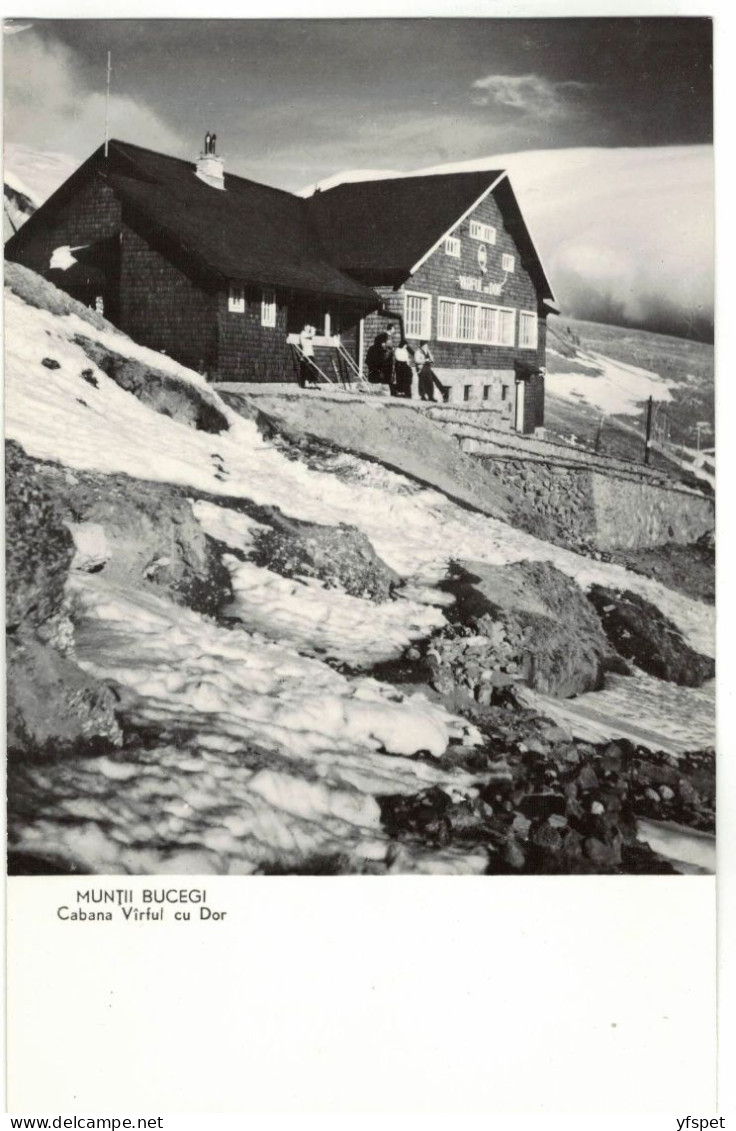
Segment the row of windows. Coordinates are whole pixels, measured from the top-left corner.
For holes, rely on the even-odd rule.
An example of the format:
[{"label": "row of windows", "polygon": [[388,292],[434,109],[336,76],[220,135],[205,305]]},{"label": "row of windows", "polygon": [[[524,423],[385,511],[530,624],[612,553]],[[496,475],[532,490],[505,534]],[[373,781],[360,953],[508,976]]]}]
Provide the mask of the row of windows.
[{"label": "row of windows", "polygon": [[[516,310],[456,299],[438,297],[438,317],[437,340],[513,347],[515,343],[516,327]],[[408,338],[431,339],[431,295],[405,292],[405,331]],[[523,348],[536,348],[538,340],[537,313],[529,311],[519,311],[519,346]]]},{"label": "row of windows", "polygon": [[[276,298],[274,289],[269,288],[262,290],[261,307],[261,325],[265,327],[274,328],[276,324]],[[232,313],[245,313],[246,303],[244,286],[231,285],[229,290],[228,311]]]},{"label": "row of windows", "polygon": [[[439,297],[437,340],[513,347],[515,343],[516,310],[461,300]],[[405,330],[407,337],[422,340],[432,338],[431,295],[405,292]],[[521,311],[519,325],[519,346],[525,348],[537,348],[537,316],[535,312]],[[261,326],[275,328],[277,309],[275,291],[268,287],[262,291],[261,308]],[[228,310],[233,313],[245,313],[245,288],[233,285],[229,291]]]}]

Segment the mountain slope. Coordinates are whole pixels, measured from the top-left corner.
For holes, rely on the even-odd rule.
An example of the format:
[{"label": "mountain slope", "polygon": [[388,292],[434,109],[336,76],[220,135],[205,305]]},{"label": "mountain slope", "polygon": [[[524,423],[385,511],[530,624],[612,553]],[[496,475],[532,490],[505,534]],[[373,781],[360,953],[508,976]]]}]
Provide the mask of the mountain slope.
[{"label": "mountain slope", "polygon": [[[594,583],[632,590],[658,606],[684,644],[712,653],[713,610],[638,574],[555,547],[497,519],[462,508],[442,494],[379,465],[323,446],[294,447],[250,404],[236,414],[198,375],[135,343],[28,271],[9,265],[7,304],[7,431],[14,452],[9,497],[22,515],[25,496],[36,499],[37,525],[28,545],[9,527],[16,562],[28,562],[31,544],[41,552],[36,575],[19,566],[8,592],[26,594],[9,623],[13,657],[9,716],[17,736],[10,767],[10,837],[15,858],[63,870],[106,872],[401,871],[478,872],[508,868],[661,869],[663,864],[630,838],[624,851],[615,807],[607,824],[590,826],[588,855],[548,856],[530,840],[532,821],[508,831],[521,797],[537,789],[524,742],[535,740],[553,758],[566,759],[576,727],[600,741],[631,733],[631,721],[677,755],[712,742],[712,687],[679,688],[636,672],[583,695],[567,731],[544,719],[545,691],[533,711],[521,710],[519,671],[507,636],[514,617],[484,634],[455,619],[448,584],[452,558],[512,572],[518,562],[550,579],[536,601],[548,600],[555,588],[601,640],[583,593]],[[74,666],[78,714],[99,726],[63,748],[49,731],[49,704]],[[524,615],[562,645],[566,625],[538,604]],[[60,602],[38,621],[38,597],[52,568]],[[706,826],[711,816],[674,796],[668,814]],[[482,663],[473,670],[468,650],[494,665],[482,704]],[[509,811],[495,797],[524,782]],[[596,761],[601,752],[578,742],[578,759]],[[46,735],[47,743],[29,741],[28,727]],[[38,686],[49,689],[42,702],[28,701]]]},{"label": "mountain slope", "polygon": [[[699,423],[703,448],[711,446],[715,423],[714,353],[712,345],[670,336],[565,318],[551,318],[549,324],[547,359],[547,392],[550,397],[567,403],[567,425],[554,426],[556,431],[573,432],[588,442],[593,438],[603,416],[611,419],[611,424],[634,429],[642,437],[645,426],[647,396],[651,395],[655,404],[653,435],[688,449],[696,449]],[[577,427],[570,414],[575,407],[581,411]],[[640,458],[642,444],[637,441],[635,458]],[[554,421],[554,408],[549,422]]]}]

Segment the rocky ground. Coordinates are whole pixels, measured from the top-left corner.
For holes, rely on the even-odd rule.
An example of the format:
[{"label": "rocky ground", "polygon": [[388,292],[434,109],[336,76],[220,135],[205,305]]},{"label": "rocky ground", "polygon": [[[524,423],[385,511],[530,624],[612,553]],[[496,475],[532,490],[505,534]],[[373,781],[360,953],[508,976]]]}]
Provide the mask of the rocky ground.
[{"label": "rocky ground", "polygon": [[[677,684],[682,715],[704,708],[696,690],[713,675],[706,607],[653,578],[551,546],[507,521],[506,501],[488,492],[496,517],[462,506],[411,478],[345,453],[334,443],[295,433],[254,403],[239,401],[237,414],[195,378],[140,349],[45,284],[18,271],[11,280],[25,305],[13,310],[29,327],[9,345],[9,432],[6,462],[10,870],[90,872],[661,872],[698,869],[698,863],[652,849],[671,831],[709,847],[714,830],[715,770],[712,748],[672,747],[623,740],[590,742],[528,705],[525,691],[554,702],[608,695],[610,679],[645,687],[655,705]],[[426,473],[445,459],[448,441],[440,434],[423,458]]]},{"label": "rocky ground", "polygon": [[660,581],[665,585],[697,599],[711,604],[715,604],[715,551],[714,538],[711,533],[692,545],[667,544],[663,546],[637,550],[617,550],[601,555],[602,559],[615,562],[633,571]]},{"label": "rocky ground", "polygon": [[[518,692],[522,684],[562,698],[601,687],[607,671],[630,670],[595,611],[613,594],[587,599],[573,582],[548,562],[523,562],[502,567],[459,560],[441,587],[451,602],[445,626],[373,668],[373,675],[407,694],[420,692],[476,727],[483,740],[475,746],[452,745],[443,757],[444,770],[461,772],[465,785],[460,793],[450,782],[410,791],[376,793],[382,832],[391,846],[380,866],[337,851],[310,851],[297,858],[268,853],[255,870],[320,873],[411,870],[416,856],[458,852],[475,858],[477,870],[499,873],[673,872],[675,866],[637,838],[638,821],[647,819],[714,834],[715,769],[712,749],[678,758],[626,742],[586,743],[524,704]],[[66,588],[70,573],[101,574],[123,586],[146,589],[237,628],[230,614],[234,588],[223,559],[226,546],[204,533],[182,488],[68,469],[30,459],[12,442],[7,457],[9,620],[9,800],[14,823],[26,821],[52,798],[63,808],[70,790],[68,771],[39,777],[37,767],[50,759],[63,770],[68,758],[88,758],[154,744],[172,736],[135,722],[109,680],[97,681],[78,666],[73,648],[74,596]],[[236,506],[258,525],[249,555],[241,555],[284,577],[305,576],[375,603],[386,602],[402,583],[358,530],[303,523],[238,499]],[[40,856],[25,849],[10,852],[13,872],[75,870],[63,855]],[[695,683],[712,674],[710,663],[685,646],[682,659]],[[638,604],[634,619],[661,634],[661,613]],[[418,766],[433,764],[433,756],[420,751],[413,756]]]}]

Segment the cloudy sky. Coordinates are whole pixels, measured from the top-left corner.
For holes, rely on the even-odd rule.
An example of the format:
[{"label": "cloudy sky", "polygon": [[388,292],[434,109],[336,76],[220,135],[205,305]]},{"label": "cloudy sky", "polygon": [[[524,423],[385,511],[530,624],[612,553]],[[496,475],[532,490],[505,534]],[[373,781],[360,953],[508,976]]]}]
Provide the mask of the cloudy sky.
[{"label": "cloudy sky", "polygon": [[341,169],[357,167],[407,169],[475,158],[493,153],[577,147],[645,147],[711,142],[711,24],[704,18],[591,19],[210,21],[72,20],[10,21],[5,36],[5,139],[83,159],[103,140],[106,50],[113,50],[112,135],[181,156],[195,157],[206,129],[215,129],[230,170],[294,190]]}]

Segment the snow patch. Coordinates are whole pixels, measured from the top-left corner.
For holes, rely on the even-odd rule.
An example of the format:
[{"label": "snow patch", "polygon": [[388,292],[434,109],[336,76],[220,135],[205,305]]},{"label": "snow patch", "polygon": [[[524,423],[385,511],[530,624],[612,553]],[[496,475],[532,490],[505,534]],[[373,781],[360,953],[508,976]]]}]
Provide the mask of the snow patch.
[{"label": "snow patch", "polygon": [[655,372],[616,361],[596,352],[579,352],[574,360],[589,369],[589,373],[548,371],[545,380],[548,393],[569,400],[577,398],[606,415],[639,415],[643,405],[650,396],[657,402],[671,402],[673,398],[670,389],[674,383],[664,379]]}]

